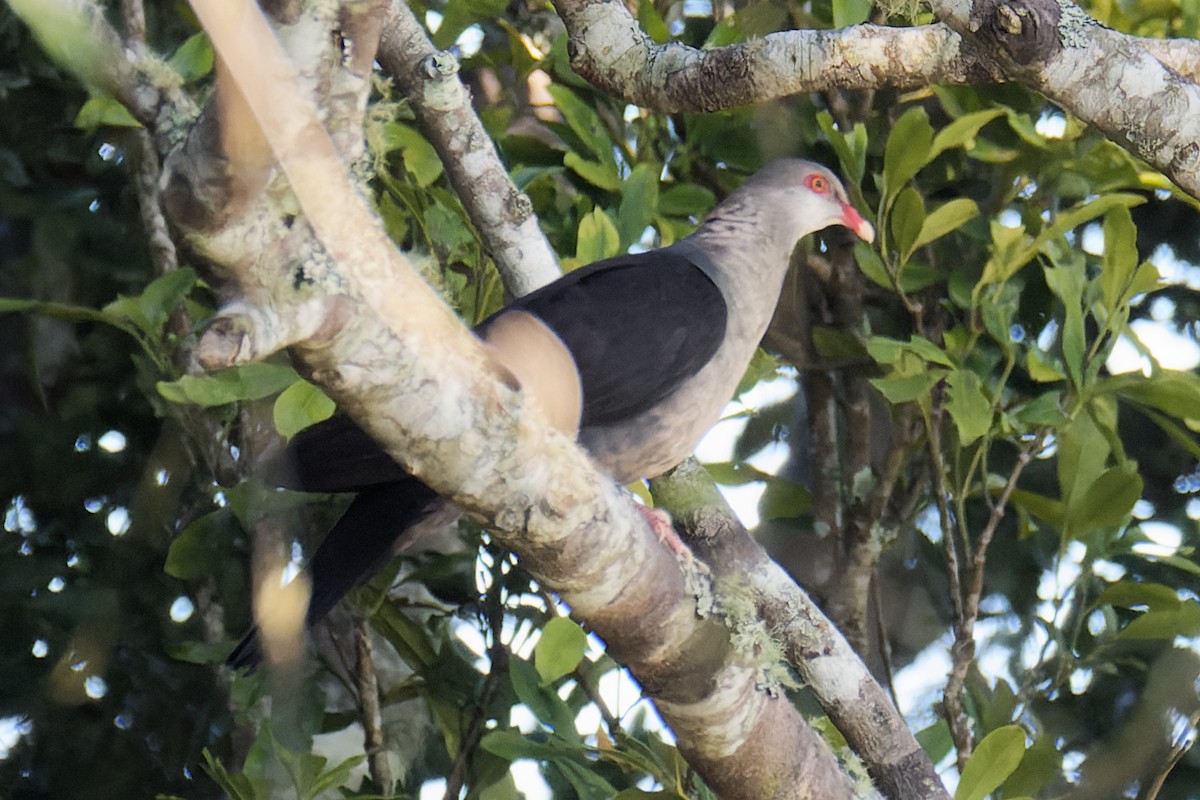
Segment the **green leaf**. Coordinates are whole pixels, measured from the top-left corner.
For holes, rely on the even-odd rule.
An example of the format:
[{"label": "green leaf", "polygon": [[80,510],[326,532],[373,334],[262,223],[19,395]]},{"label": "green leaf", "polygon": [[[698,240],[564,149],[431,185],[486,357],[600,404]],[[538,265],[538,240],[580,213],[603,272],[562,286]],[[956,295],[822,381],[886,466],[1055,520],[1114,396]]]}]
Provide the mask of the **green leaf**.
[{"label": "green leaf", "polygon": [[442,175],[443,165],[436,151],[426,138],[416,128],[396,122],[389,122],[384,127],[384,141],[383,146],[389,150],[399,150],[402,156],[405,170],[422,189],[428,187]]},{"label": "green leaf", "polygon": [[658,206],[658,211],[663,214],[684,217],[694,217],[698,219],[709,212],[715,204],[715,195],[708,189],[692,183],[674,185],[662,192],[659,197]]},{"label": "green leaf", "polygon": [[812,499],[807,486],[777,477],[767,481],[765,489],[760,499],[758,507],[760,519],[766,520],[785,519],[796,519],[811,511]]},{"label": "green leaf", "polygon": [[820,111],[817,116],[817,122],[839,159],[843,176],[848,187],[858,187],[865,173],[865,163],[867,147],[867,134],[866,125],[856,123],[848,135],[839,129],[828,111]]},{"label": "green leaf", "polygon": [[814,325],[811,329],[810,334],[814,350],[823,358],[831,361],[860,359],[867,354],[864,344],[858,333],[840,328],[822,325]]},{"label": "green leaf", "polygon": [[619,251],[625,251],[631,245],[639,240],[653,219],[658,203],[658,180],[655,171],[651,165],[642,163],[636,166],[622,184],[621,189],[622,197],[617,216],[617,226],[620,237]]},{"label": "green leaf", "polygon": [[276,431],[289,440],[301,430],[331,417],[336,407],[335,403],[317,386],[305,380],[301,379],[287,387],[276,400],[273,409],[273,420]]},{"label": "green leaf", "polygon": [[1048,285],[1064,304],[1065,317],[1061,334],[1062,340],[1061,346],[1063,359],[1068,373],[1076,387],[1081,387],[1086,345],[1082,303],[1086,281],[1082,261],[1065,266],[1055,267],[1047,265],[1043,270]]},{"label": "green leaf", "polygon": [[867,20],[874,5],[874,0],[833,0],[832,5],[833,24],[835,28],[841,28],[859,24]]},{"label": "green leaf", "polygon": [[912,246],[915,249],[925,245],[959,228],[979,214],[979,208],[973,200],[966,198],[957,198],[940,206],[925,217],[922,227]]},{"label": "green leaf", "polygon": [[566,617],[555,617],[546,624],[535,647],[534,662],[543,686],[547,686],[562,677],[574,671],[582,659],[587,648],[587,635],[577,623]]},{"label": "green leaf", "polygon": [[952,358],[943,350],[923,336],[914,333],[908,343],[882,336],[871,336],[866,343],[868,354],[880,364],[895,364],[904,353],[910,353],[926,361],[949,367],[957,366]]},{"label": "green leaf", "polygon": [[315,797],[323,793],[344,785],[350,780],[353,770],[367,758],[365,754],[352,756],[333,766],[318,773],[312,780],[308,787],[308,796]]},{"label": "green leaf", "polygon": [[527,706],[533,715],[542,723],[552,728],[559,736],[573,741],[578,739],[574,721],[574,713],[551,687],[543,686],[536,668],[525,659],[513,658],[509,660],[509,680],[518,699]]},{"label": "green leaf", "polygon": [[584,217],[580,223],[577,236],[576,260],[583,265],[614,256],[620,251],[620,236],[616,227],[609,216],[601,208],[595,208],[592,212]]},{"label": "green leaf", "polygon": [[893,364],[897,362],[906,349],[905,345],[902,341],[882,336],[872,336],[866,340],[867,353],[879,364]]},{"label": "green leaf", "polygon": [[[429,242],[440,251],[452,255],[465,253],[475,242],[475,238],[459,208],[447,204],[439,198],[425,208],[424,215],[425,227]],[[447,271],[447,278],[455,273]],[[460,291],[465,282],[458,287]]]},{"label": "green leaf", "polygon": [[948,398],[947,408],[957,428],[961,445],[966,446],[987,434],[990,429],[993,415],[991,402],[984,393],[981,380],[975,373],[964,369],[956,369],[947,377],[948,389]]},{"label": "green leaf", "polygon": [[1113,314],[1122,301],[1126,288],[1131,282],[1138,263],[1136,244],[1136,231],[1129,209],[1123,206],[1119,206],[1105,214],[1103,226],[1105,244],[1101,273],[1098,278],[1104,305],[1109,314]]},{"label": "green leaf", "polygon": [[637,8],[638,22],[642,30],[657,44],[665,44],[670,38],[670,32],[664,20],[653,3],[638,3]]},{"label": "green leaf", "polygon": [[233,515],[227,509],[219,509],[195,519],[171,542],[163,569],[168,575],[183,580],[192,580],[214,576],[224,570],[224,563],[232,549],[234,536]]},{"label": "green leaf", "polygon": [[514,730],[499,730],[490,732],[481,739],[480,744],[483,749],[490,753],[510,761],[526,758],[537,760],[546,760],[560,753],[559,749],[550,745],[535,741]]},{"label": "green leaf", "polygon": [[725,462],[711,462],[703,465],[714,482],[726,486],[738,486],[758,482],[764,482],[772,480],[773,476],[754,467],[746,462],[733,461]]},{"label": "green leaf", "polygon": [[125,57],[115,36],[100,34],[104,31],[103,10],[93,3],[49,2],[45,0],[9,0],[9,6],[30,28],[41,47],[52,60],[75,75],[89,89],[98,90],[101,82],[111,71],[110,64]]},{"label": "green leaf", "polygon": [[896,198],[889,215],[890,228],[892,233],[894,250],[899,254],[901,262],[907,261],[909,256],[925,222],[925,214],[924,203],[919,193],[911,186],[903,189]]},{"label": "green leaf", "polygon": [[273,485],[269,485],[256,478],[249,478],[231,487],[222,490],[227,503],[226,508],[233,513],[243,530],[248,530],[265,515],[290,513],[304,507],[309,501],[305,492],[285,491]]},{"label": "green leaf", "polygon": [[990,225],[993,243],[992,255],[975,290],[976,300],[984,285],[1006,281],[1032,260],[1043,246],[1079,226],[1119,206],[1130,207],[1141,204],[1145,199],[1135,194],[1113,193],[1086,201],[1060,214],[1032,240],[1026,240],[1024,228],[1009,228],[993,220]]},{"label": "green leaf", "polygon": [[419,672],[430,668],[437,660],[437,646],[424,626],[411,619],[392,603],[384,602],[379,604],[371,618],[372,625],[392,646],[400,657],[414,670]]},{"label": "green leaf", "polygon": [[1067,419],[1066,415],[1062,408],[1062,392],[1055,390],[1051,390],[1042,393],[1035,398],[1021,405],[1013,415],[1020,422],[1030,427],[1055,426],[1063,424]]},{"label": "green leaf", "polygon": [[910,109],[902,115],[893,127],[886,144],[884,166],[884,194],[892,197],[928,162],[933,136],[933,131],[924,109],[918,106]]},{"label": "green leaf", "polygon": [[932,161],[936,156],[948,149],[956,147],[963,147],[969,150],[974,146],[975,138],[979,130],[989,122],[1007,113],[1004,109],[991,109],[967,114],[958,118],[938,131],[933,140],[928,160]]},{"label": "green leaf", "polygon": [[1103,393],[1114,393],[1126,400],[1142,405],[1151,407],[1182,420],[1194,422],[1200,421],[1200,375],[1188,372],[1162,371],[1150,377],[1133,374],[1118,376],[1101,381],[1096,388]]},{"label": "green leaf", "polygon": [[589,766],[585,766],[574,761],[561,758],[556,760],[552,763],[564,775],[575,791],[579,800],[610,800],[616,793],[614,787]]},{"label": "green leaf", "polygon": [[1061,530],[1065,523],[1066,513],[1062,502],[1027,490],[1017,489],[1012,492],[1011,499],[1014,505],[1028,513]]},{"label": "green leaf", "polygon": [[1132,512],[1133,506],[1142,495],[1143,483],[1134,463],[1127,461],[1104,471],[1088,489],[1080,500],[1073,496],[1068,505],[1068,525],[1073,536],[1085,535],[1096,530],[1114,529],[1124,523]]},{"label": "green leaf", "polygon": [[1194,637],[1200,634],[1200,606],[1195,601],[1189,600],[1172,609],[1156,609],[1145,612],[1120,631],[1117,638],[1123,640],[1173,639],[1177,637]]},{"label": "green leaf", "polygon": [[1052,356],[1043,352],[1037,345],[1029,348],[1026,355],[1026,369],[1031,379],[1040,383],[1051,383],[1066,379],[1066,375],[1056,363]]},{"label": "green leaf", "polygon": [[76,128],[87,131],[94,131],[101,127],[141,127],[141,125],[119,101],[107,96],[94,96],[86,101],[77,114],[73,123]]},{"label": "green leaf", "polygon": [[188,375],[171,382],[160,381],[157,386],[160,395],[169,401],[179,403],[191,403],[204,406],[217,406],[235,402],[260,399],[282,391],[300,378],[293,368],[288,365],[261,362],[228,368],[205,375]]},{"label": "green leaf", "polygon": [[549,85],[548,90],[554,100],[554,104],[572,130],[601,165],[612,168],[615,175],[615,160],[612,141],[604,124],[597,113],[572,90],[558,83]]},{"label": "green leaf", "polygon": [[953,746],[953,740],[949,728],[945,720],[939,719],[938,721],[916,733],[917,741],[933,762],[938,763],[948,754]]},{"label": "green leaf", "polygon": [[140,295],[133,297],[120,296],[102,309],[106,315],[129,321],[151,339],[160,339],[170,315],[197,283],[197,275],[189,268],[181,268],[167,273],[157,278],[145,287]]},{"label": "green leaf", "polygon": [[1158,557],[1154,559],[1157,562],[1169,565],[1195,576],[1200,576],[1200,566],[1197,562],[1185,557],[1176,555]]},{"label": "green leaf", "polygon": [[206,748],[203,753],[206,762],[205,770],[217,785],[233,800],[260,800],[261,795],[249,777],[244,774],[235,774],[229,773],[222,763]]},{"label": "green leaf", "polygon": [[947,375],[947,371],[940,369],[931,369],[925,372],[909,376],[880,378],[871,380],[872,385],[891,403],[896,404],[907,402],[929,397],[933,387]]},{"label": "green leaf", "polygon": [[8,298],[0,297],[0,313],[12,313],[29,312],[69,322],[98,322],[125,329],[123,325],[117,325],[115,320],[104,312],[83,306],[18,298]]},{"label": "green leaf", "polygon": [[1174,588],[1160,583],[1146,581],[1122,580],[1105,589],[1093,602],[1091,607],[1095,608],[1106,605],[1129,609],[1144,607],[1149,610],[1171,610],[1179,608],[1183,602]]},{"label": "green leaf", "polygon": [[203,31],[186,39],[170,58],[167,64],[181,76],[185,83],[190,83],[206,76],[214,69],[214,52],[208,36]]},{"label": "green leaf", "polygon": [[1069,425],[1058,431],[1058,475],[1062,498],[1068,509],[1076,508],[1078,501],[1099,478],[1105,469],[1111,450],[1108,440],[1091,413],[1086,410],[1074,418]]},{"label": "green leaf", "polygon": [[1058,215],[1034,240],[1027,254],[1027,261],[1045,244],[1084,224],[1118,207],[1127,208],[1145,203],[1145,198],[1138,195],[1123,193],[1114,193],[1101,196],[1089,201],[1085,201]]},{"label": "green leaf", "polygon": [[863,241],[856,241],[854,247],[854,255],[861,270],[868,278],[881,287],[891,289],[893,285],[890,277],[878,253]]},{"label": "green leaf", "polygon": [[587,160],[573,151],[567,153],[564,157],[564,164],[586,181],[599,188],[612,192],[618,191],[620,187],[620,180],[615,165],[605,164]]},{"label": "green leaf", "polygon": [[954,800],[982,800],[1004,782],[1016,769],[1024,756],[1026,745],[1025,731],[1018,725],[1008,725],[989,732],[979,743],[963,771],[954,795]]}]

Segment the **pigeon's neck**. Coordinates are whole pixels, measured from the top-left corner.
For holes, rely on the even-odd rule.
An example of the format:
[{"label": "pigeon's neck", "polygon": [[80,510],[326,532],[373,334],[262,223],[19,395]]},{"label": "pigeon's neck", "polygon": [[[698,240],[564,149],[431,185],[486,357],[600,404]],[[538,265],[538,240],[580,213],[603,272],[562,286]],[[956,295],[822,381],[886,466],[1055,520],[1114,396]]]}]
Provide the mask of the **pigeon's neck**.
[{"label": "pigeon's neck", "polygon": [[781,235],[771,215],[754,208],[740,205],[729,208],[719,208],[690,236],[675,245],[685,251],[717,284],[729,300],[759,295],[773,307],[791,256],[798,240],[793,236]]},{"label": "pigeon's neck", "polygon": [[711,216],[696,232],[675,244],[672,249],[687,257],[709,276],[721,291],[729,309],[728,322],[733,339],[748,341],[754,347],[760,340],[774,312],[796,239],[779,236],[767,217],[743,207]]}]

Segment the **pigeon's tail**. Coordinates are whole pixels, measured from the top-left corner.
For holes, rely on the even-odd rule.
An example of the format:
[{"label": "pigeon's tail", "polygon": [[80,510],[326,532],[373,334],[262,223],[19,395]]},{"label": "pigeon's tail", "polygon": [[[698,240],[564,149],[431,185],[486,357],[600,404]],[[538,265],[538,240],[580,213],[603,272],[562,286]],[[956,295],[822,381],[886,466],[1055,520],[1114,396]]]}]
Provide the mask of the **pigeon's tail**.
[{"label": "pigeon's tail", "polygon": [[[345,594],[383,567],[402,544],[405,535],[444,504],[435,492],[414,476],[406,476],[403,480],[370,487],[359,493],[316,550],[308,566],[311,577],[312,593],[305,623],[310,627],[326,615]],[[236,668],[257,666],[262,657],[258,628],[253,626],[227,659],[227,665]]]}]

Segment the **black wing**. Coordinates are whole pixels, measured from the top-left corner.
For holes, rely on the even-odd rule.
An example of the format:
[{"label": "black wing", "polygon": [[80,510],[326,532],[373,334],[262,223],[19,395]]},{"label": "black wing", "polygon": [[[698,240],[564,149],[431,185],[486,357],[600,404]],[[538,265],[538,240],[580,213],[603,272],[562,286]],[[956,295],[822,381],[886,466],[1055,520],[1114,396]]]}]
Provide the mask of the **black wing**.
[{"label": "black wing", "polygon": [[341,492],[358,491],[373,486],[408,480],[410,476],[364,431],[347,416],[337,415],[301,431],[292,439],[287,448],[287,472],[278,483],[285,488],[314,492]]},{"label": "black wing", "polygon": [[573,354],[581,379],[583,394],[582,427],[619,423],[653,407],[709,362],[724,338],[728,311],[723,296],[710,278],[691,261],[666,249],[610,259],[585,266],[514,302],[478,326],[482,332],[494,318],[513,308],[534,314],[553,330]]},{"label": "black wing", "polygon": [[[614,258],[585,266],[510,304],[476,327],[481,334],[496,317],[511,309],[523,310],[540,318],[559,336],[575,358],[583,389],[582,427],[619,423],[653,407],[711,360],[724,337],[727,315],[725,300],[712,280],[690,260],[665,250]],[[295,480],[288,487],[321,492],[353,491],[408,478],[407,474],[360,428],[347,417],[337,416],[299,432],[288,448]]]}]

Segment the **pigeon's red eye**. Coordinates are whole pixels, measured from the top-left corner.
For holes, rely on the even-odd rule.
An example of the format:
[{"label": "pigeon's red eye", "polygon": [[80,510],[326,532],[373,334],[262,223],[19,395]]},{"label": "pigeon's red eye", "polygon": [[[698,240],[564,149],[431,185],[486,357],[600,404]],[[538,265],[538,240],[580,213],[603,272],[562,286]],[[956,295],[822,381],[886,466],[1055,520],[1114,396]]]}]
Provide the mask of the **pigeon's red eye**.
[{"label": "pigeon's red eye", "polygon": [[806,179],[806,183],[809,189],[817,193],[824,193],[828,191],[829,187],[828,181],[823,176],[817,175],[811,175]]}]

